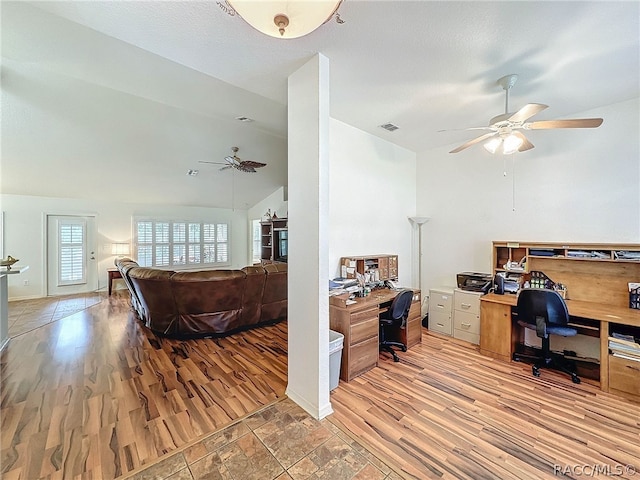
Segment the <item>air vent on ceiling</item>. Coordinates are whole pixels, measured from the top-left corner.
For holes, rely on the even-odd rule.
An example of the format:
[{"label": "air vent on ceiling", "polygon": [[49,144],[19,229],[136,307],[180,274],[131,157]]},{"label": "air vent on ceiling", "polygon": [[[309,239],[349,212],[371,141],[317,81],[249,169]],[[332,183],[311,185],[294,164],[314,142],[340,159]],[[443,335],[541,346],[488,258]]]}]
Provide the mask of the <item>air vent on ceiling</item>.
[{"label": "air vent on ceiling", "polygon": [[381,125],[380,126],[380,127],[388,131],[392,132],[398,129],[399,129],[399,127],[392,123],[386,123]]},{"label": "air vent on ceiling", "polygon": [[236,120],[243,122],[253,122],[254,120],[248,117],[244,116],[238,116],[240,117],[236,117]]},{"label": "air vent on ceiling", "polygon": [[192,169],[188,169],[187,171],[187,175],[190,176],[197,176],[199,172],[199,170]]}]

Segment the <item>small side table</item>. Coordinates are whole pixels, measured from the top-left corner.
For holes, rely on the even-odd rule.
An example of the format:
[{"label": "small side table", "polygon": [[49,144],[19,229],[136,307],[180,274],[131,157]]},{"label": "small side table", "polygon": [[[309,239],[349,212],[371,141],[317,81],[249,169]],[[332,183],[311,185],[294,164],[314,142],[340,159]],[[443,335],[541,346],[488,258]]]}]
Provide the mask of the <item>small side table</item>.
[{"label": "small side table", "polygon": [[112,292],[112,288],[113,280],[115,279],[122,278],[122,276],[120,272],[117,268],[110,268],[112,269],[108,269],[108,295],[111,296]]}]

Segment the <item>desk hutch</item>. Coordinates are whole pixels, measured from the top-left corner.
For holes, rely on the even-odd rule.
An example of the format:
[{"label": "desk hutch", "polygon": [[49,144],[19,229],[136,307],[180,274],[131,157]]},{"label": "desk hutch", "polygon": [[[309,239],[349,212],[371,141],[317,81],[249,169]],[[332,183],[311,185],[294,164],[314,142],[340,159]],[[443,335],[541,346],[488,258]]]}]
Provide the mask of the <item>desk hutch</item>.
[{"label": "desk hutch", "polygon": [[[541,271],[555,283],[563,283],[566,287],[566,301],[573,326],[578,329],[579,334],[600,337],[599,383],[601,390],[640,400],[640,362],[615,357],[609,353],[608,338],[613,332],[640,336],[640,310],[629,308],[628,282],[640,282],[640,260],[634,258],[640,251],[640,244],[551,243],[543,242],[494,242],[493,243],[493,274],[509,269],[508,261],[523,264],[523,275],[533,271]],[[500,295],[491,294],[482,296],[480,310],[480,353],[509,362],[516,348],[523,340],[523,332],[513,324],[512,317],[516,303],[516,296],[511,294]]]},{"label": "desk hutch", "polygon": [[356,278],[356,272],[369,278],[365,281],[380,281],[389,280],[398,281],[398,255],[384,255],[357,256],[347,257],[342,257],[340,260],[341,276],[345,278]]}]

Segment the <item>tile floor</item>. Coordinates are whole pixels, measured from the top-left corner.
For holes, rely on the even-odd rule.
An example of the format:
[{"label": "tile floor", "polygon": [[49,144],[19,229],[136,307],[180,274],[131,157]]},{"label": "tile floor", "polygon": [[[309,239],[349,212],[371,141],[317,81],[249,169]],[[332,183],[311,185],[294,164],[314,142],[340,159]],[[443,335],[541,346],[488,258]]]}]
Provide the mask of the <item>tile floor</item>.
[{"label": "tile floor", "polygon": [[399,480],[403,478],[356,441],[343,432],[327,419],[315,420],[291,400],[285,398],[260,411],[197,442],[141,471],[136,472],[124,478],[132,480],[289,480],[315,479],[338,480]]},{"label": "tile floor", "polygon": [[55,297],[47,297],[28,300],[24,300],[10,301],[8,305],[8,319],[9,327],[8,331],[9,337],[14,337],[29,331],[78,312],[98,303],[107,298],[106,292],[94,292],[96,293],[71,295]]}]

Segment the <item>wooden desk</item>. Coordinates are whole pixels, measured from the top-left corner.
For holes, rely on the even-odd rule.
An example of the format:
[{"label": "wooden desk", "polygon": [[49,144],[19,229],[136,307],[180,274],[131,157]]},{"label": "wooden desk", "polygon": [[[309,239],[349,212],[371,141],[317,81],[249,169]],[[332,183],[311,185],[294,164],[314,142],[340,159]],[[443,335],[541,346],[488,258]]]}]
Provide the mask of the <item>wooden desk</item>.
[{"label": "wooden desk", "polygon": [[[610,334],[610,326],[614,325],[640,328],[640,311],[626,307],[607,305],[599,303],[576,300],[565,300],[570,316],[599,322],[600,354],[600,388],[604,391],[611,391],[622,394],[635,393],[637,387],[618,384],[610,385],[610,377],[618,378],[620,372],[626,372],[623,376],[640,384],[640,370],[637,365],[620,364],[619,359],[615,358],[615,365],[610,369],[610,358],[608,350],[608,338]],[[480,350],[481,354],[506,361],[510,361],[517,344],[523,341],[522,329],[513,325],[511,314],[512,309],[517,303],[517,296],[510,294],[501,295],[489,294],[481,298],[481,316]]]},{"label": "wooden desk", "polygon": [[[399,291],[385,289],[373,290],[367,297],[357,297],[354,304],[347,305],[348,294],[330,297],[330,328],[344,335],[341,365],[340,378],[347,382],[377,365],[379,354],[379,312],[386,310]],[[405,344],[409,348],[421,342],[421,296],[419,290],[414,290],[414,297],[411,307],[406,327],[389,336],[389,340],[399,341]]]},{"label": "wooden desk", "polygon": [[116,268],[111,268],[113,269],[108,269],[108,295],[111,296],[112,292],[112,288],[113,280],[115,279],[122,278],[120,271]]}]

